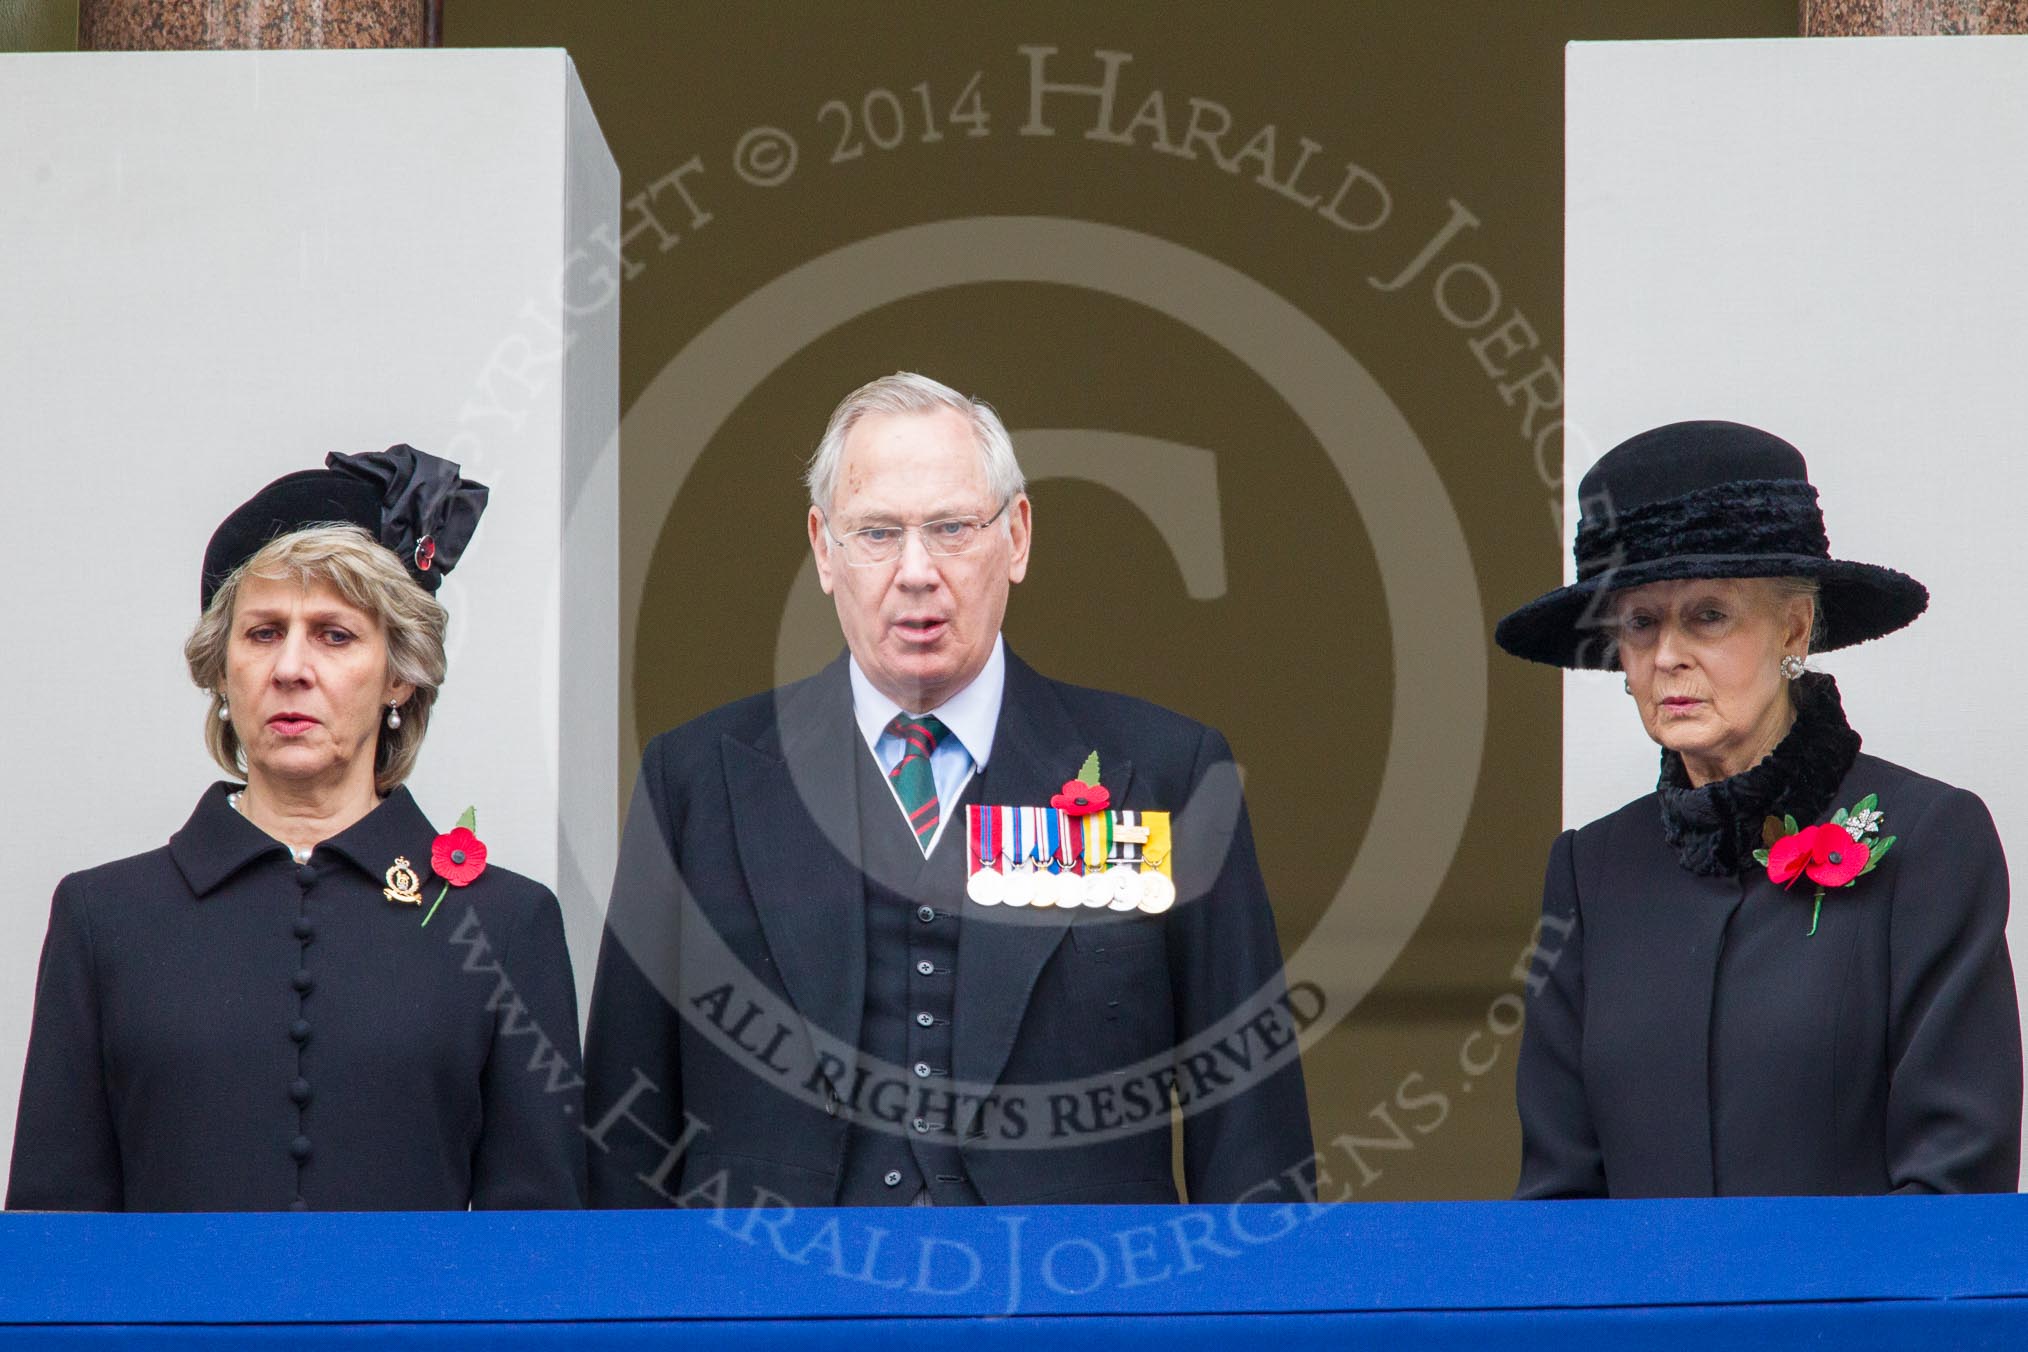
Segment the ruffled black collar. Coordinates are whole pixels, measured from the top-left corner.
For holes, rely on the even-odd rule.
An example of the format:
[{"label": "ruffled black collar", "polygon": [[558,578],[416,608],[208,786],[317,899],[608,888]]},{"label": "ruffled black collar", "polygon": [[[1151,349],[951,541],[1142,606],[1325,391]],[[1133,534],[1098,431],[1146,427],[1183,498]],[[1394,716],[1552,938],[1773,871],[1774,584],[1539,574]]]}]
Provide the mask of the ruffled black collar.
[{"label": "ruffled black collar", "polygon": [[1834,678],[1824,673],[1806,673],[1790,686],[1797,712],[1795,724],[1771,754],[1741,774],[1693,788],[1679,754],[1663,750],[1658,790],[1665,837],[1684,869],[1704,877],[1738,874],[1753,863],[1753,851],[1760,847],[1764,820],[1769,816],[1793,815],[1803,825],[1814,821],[1830,807],[1832,799],[1858,754],[1862,739],[1848,725]]}]

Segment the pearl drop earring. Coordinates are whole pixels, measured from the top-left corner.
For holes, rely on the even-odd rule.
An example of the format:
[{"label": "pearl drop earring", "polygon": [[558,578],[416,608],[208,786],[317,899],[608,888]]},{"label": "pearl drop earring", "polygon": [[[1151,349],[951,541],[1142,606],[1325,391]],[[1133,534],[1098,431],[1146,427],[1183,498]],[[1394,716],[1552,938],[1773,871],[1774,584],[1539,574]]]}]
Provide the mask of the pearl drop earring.
[{"label": "pearl drop earring", "polygon": [[386,725],[389,730],[394,730],[400,727],[402,721],[399,714],[397,705],[391,703],[387,706]]},{"label": "pearl drop earring", "polygon": [[219,705],[217,713],[217,718],[222,722],[228,722],[230,718],[229,708],[225,697],[221,694],[219,697]]}]

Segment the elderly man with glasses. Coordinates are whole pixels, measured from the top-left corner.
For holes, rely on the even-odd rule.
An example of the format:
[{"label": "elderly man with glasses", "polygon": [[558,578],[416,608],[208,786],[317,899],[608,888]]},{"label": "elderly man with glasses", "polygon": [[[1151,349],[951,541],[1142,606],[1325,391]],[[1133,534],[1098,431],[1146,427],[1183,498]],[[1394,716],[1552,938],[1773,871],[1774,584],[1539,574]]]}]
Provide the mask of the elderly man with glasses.
[{"label": "elderly man with glasses", "polygon": [[[1007,431],[991,408],[924,376],[903,373],[866,384],[838,406],[808,468],[808,533],[822,587],[834,600],[847,651],[816,677],[718,709],[659,737],[647,749],[625,835],[591,1004],[585,1095],[594,1206],[787,1206],[1166,1202],[1253,1201],[1313,1196],[1314,1164],[1297,1044],[1310,1004],[1284,989],[1281,954],[1228,748],[1216,731],[1140,700],[1050,681],[1008,651],[1000,633],[1010,591],[1027,572],[1032,509]],[[1181,1120],[1180,1170],[1172,1159],[1172,1120]]]}]

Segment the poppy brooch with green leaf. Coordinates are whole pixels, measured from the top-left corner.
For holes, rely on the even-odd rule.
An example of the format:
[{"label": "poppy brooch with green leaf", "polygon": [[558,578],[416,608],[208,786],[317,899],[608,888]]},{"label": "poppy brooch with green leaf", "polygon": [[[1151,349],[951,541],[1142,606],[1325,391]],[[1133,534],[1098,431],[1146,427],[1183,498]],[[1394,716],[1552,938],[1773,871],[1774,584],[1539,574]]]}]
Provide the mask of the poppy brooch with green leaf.
[{"label": "poppy brooch with green leaf", "polygon": [[426,926],[452,887],[463,888],[478,878],[486,869],[487,847],[476,835],[476,808],[468,807],[451,831],[437,836],[432,844],[431,864],[433,872],[444,881],[444,886],[420,923]]},{"label": "poppy brooch with green leaf", "polygon": [[1899,837],[1879,835],[1883,819],[1876,794],[1869,794],[1850,809],[1838,808],[1827,822],[1800,828],[1793,816],[1765,818],[1762,848],[1754,852],[1755,860],[1766,867],[1769,879],[1788,890],[1799,877],[1806,877],[1817,886],[1809,936],[1817,932],[1822,903],[1828,889],[1852,886],[1861,877],[1875,869]]},{"label": "poppy brooch with green leaf", "polygon": [[1050,797],[1050,806],[1075,817],[1089,816],[1107,810],[1111,805],[1110,791],[1100,783],[1100,775],[1098,753],[1094,749],[1086,758],[1076,778],[1065,782],[1060,792]]}]

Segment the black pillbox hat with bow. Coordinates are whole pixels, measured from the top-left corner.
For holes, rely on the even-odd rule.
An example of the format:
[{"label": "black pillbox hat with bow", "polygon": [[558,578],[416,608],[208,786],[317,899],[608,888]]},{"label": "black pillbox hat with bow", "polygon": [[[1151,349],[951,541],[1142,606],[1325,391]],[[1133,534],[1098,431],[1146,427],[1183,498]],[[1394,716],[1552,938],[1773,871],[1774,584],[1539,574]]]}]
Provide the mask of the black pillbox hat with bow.
[{"label": "black pillbox hat with bow", "polygon": [[1808,482],[1806,460],[1792,444],[1763,430],[1727,421],[1685,421],[1639,433],[1601,456],[1579,483],[1579,524],[1574,547],[1577,580],[1524,605],[1498,622],[1494,639],[1517,657],[1568,668],[1618,669],[1609,595],[1657,581],[1697,578],[1798,577],[1817,582],[1823,637],[1813,648],[1824,652],[1880,637],[1912,622],[1928,605],[1928,591],[1913,578],[1886,567],[1832,559],[1816,489]]},{"label": "black pillbox hat with bow", "polygon": [[309,527],[334,524],[359,526],[401,560],[412,580],[433,594],[467,547],[489,500],[487,487],[461,477],[459,465],[399,443],[385,451],[356,455],[330,453],[325,468],[290,473],[272,482],[228,516],[215,531],[206,548],[201,579],[201,609],[207,609],[221,584],[271,540]]}]

